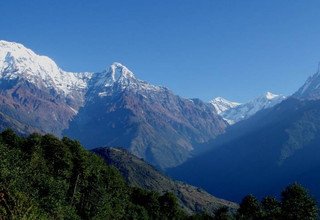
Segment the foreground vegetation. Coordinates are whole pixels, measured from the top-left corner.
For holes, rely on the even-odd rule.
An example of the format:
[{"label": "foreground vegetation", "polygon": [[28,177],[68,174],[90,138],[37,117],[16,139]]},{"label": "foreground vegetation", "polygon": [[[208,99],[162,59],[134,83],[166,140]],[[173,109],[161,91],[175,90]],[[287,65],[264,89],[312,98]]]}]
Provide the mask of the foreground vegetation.
[{"label": "foreground vegetation", "polygon": [[155,192],[147,191],[141,189],[128,187],[122,177],[116,169],[106,165],[102,159],[86,150],[76,141],[65,138],[60,140],[51,135],[43,135],[34,134],[24,138],[17,136],[9,129],[0,134],[0,219],[151,219],[164,218],[171,219],[175,218],[179,219],[186,217],[178,205],[176,197],[169,193],[161,195]]},{"label": "foreground vegetation", "polygon": [[237,218],[245,220],[250,219],[254,220],[254,219],[277,220],[275,219],[296,220],[312,220],[318,218],[318,210],[316,202],[302,186],[296,183],[288,186],[281,194],[281,201],[279,201],[275,198],[270,196],[264,197],[260,203],[253,195],[249,195],[244,198],[241,203],[237,213]]},{"label": "foreground vegetation", "polygon": [[184,213],[179,205],[176,197],[171,193],[160,194],[156,192],[144,190],[136,187],[129,187],[116,169],[108,165],[98,156],[85,150],[78,142],[67,138],[59,139],[51,135],[43,135],[33,134],[27,137],[20,137],[10,130],[6,130],[0,134],[0,219],[139,219],[253,219],[316,219],[318,211],[315,202],[303,188],[297,184],[290,185],[282,193],[281,202],[271,197],[267,197],[260,202],[252,195],[246,196],[241,203],[237,213],[230,213],[227,207],[216,210],[214,217],[204,214],[199,214],[192,216],[188,216]]}]

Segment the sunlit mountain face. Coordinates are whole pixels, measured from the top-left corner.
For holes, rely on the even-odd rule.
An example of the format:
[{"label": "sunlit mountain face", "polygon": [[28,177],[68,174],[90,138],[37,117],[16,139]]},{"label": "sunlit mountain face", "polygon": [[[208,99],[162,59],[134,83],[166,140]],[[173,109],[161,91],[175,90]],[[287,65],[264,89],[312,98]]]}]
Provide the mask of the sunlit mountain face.
[{"label": "sunlit mountain face", "polygon": [[121,146],[126,148],[136,155],[145,159],[155,165],[163,168],[174,166],[183,162],[188,158],[196,145],[203,143],[221,134],[228,125],[214,110],[213,106],[198,99],[186,99],[178,96],[165,87],[152,85],[139,79],[126,67],[119,63],[114,63],[104,71],[96,73],[90,72],[76,73],[64,71],[50,58],[36,54],[31,50],[18,43],[0,41],[0,77],[1,81],[0,90],[0,116],[2,121],[1,125],[2,129],[10,127],[23,134],[35,132],[46,133],[52,133],[59,136],[64,135],[79,139],[86,147],[90,148],[102,146]]}]

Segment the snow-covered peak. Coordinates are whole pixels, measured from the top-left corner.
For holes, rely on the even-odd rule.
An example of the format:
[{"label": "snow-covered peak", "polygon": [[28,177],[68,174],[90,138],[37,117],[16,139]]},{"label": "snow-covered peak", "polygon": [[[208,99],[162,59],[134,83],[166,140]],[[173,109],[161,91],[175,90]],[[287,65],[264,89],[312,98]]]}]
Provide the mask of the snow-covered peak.
[{"label": "snow-covered peak", "polygon": [[230,101],[225,99],[221,97],[217,97],[210,101],[210,102],[213,106],[218,114],[221,114],[223,112],[240,105],[240,103]]},{"label": "snow-covered peak", "polygon": [[282,101],[286,98],[284,95],[280,95],[274,94],[270,92],[268,92],[263,95],[260,95],[262,96],[256,98],[249,102],[244,104],[244,105],[248,105],[255,106],[255,109],[258,111],[262,109],[268,108],[273,106],[276,104],[277,104]]},{"label": "snow-covered peak", "polygon": [[[268,92],[246,103],[242,104],[236,103],[239,105],[233,105],[233,107],[230,105],[226,107],[226,110],[222,111],[217,111],[217,113],[221,115],[229,124],[233,124],[242,120],[246,119],[250,117],[259,111],[263,109],[266,109],[272,107],[277,104],[284,100],[286,97],[282,95],[277,95],[270,92]],[[219,97],[218,101],[223,100],[225,99]],[[220,104],[219,106],[223,106],[219,108],[221,108],[224,106]]]},{"label": "snow-covered peak", "polygon": [[267,92],[265,95],[266,99],[271,100],[278,97],[279,95],[274,94],[270,92]]},{"label": "snow-covered peak", "polygon": [[131,71],[125,66],[118,62],[114,62],[108,69],[108,70],[101,73],[97,73],[97,78],[96,82],[94,86],[95,91],[98,91],[99,96],[105,96],[111,92],[113,92],[118,89],[122,90],[127,89],[134,90],[135,92],[140,91],[159,91],[165,88],[153,85],[141,80],[137,79]]},{"label": "snow-covered peak", "polygon": [[286,96],[274,94],[270,92],[267,92],[262,95],[244,104],[253,103],[253,104],[255,103],[259,103],[264,105],[265,104],[267,105],[269,103],[274,103],[275,100],[283,100],[285,97]]},{"label": "snow-covered peak", "polygon": [[107,70],[101,73],[96,73],[97,81],[94,86],[95,87],[101,87],[105,88],[106,87],[110,87],[116,84],[128,84],[132,81],[137,81],[134,75],[127,67],[122,64],[118,62],[115,62],[111,64]]},{"label": "snow-covered peak", "polygon": [[116,81],[121,77],[128,78],[135,78],[133,73],[125,66],[118,62],[115,62],[110,66],[109,71],[113,80]]},{"label": "snow-covered peak", "polygon": [[21,44],[2,40],[0,42],[0,79],[4,79],[11,80],[21,78],[26,80],[34,84],[40,88],[44,88],[55,89],[59,93],[67,95],[76,90],[81,90],[87,88],[87,80],[91,77],[92,73],[74,73],[61,70],[53,60],[46,56],[42,56],[38,55]]}]

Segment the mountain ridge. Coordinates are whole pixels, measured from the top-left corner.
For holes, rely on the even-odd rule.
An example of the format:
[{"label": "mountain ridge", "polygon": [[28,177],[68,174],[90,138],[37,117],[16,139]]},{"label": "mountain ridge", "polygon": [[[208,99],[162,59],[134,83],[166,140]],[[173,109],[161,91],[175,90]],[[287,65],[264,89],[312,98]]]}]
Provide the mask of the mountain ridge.
[{"label": "mountain ridge", "polygon": [[[278,196],[277,192],[290,183],[298,182],[309,188],[319,202],[320,194],[318,187],[319,174],[315,171],[320,167],[319,159],[320,153],[319,145],[320,141],[320,102],[316,95],[320,93],[320,87],[316,86],[318,82],[318,73],[309,78],[303,86],[298,89],[296,93],[273,107],[261,110],[251,117],[227,128],[226,132],[208,144],[207,151],[192,158],[180,166],[169,170],[168,173],[175,178],[203,188],[213,194],[231,200],[239,201],[244,195],[252,193],[261,198],[268,194]],[[209,175],[215,173],[214,178]],[[308,91],[306,94],[301,91]]]},{"label": "mountain ridge", "polygon": [[4,115],[3,119],[8,126],[14,129],[17,124],[20,128],[24,126],[29,129],[16,129],[16,131],[25,134],[32,132],[45,133],[52,133],[58,136],[66,135],[78,139],[88,148],[103,146],[121,146],[125,147],[135,154],[160,167],[174,166],[181,163],[188,158],[195,144],[205,142],[221,134],[228,125],[223,119],[214,112],[212,106],[197,99],[186,99],[176,95],[167,88],[153,85],[139,79],[125,66],[116,62],[107,69],[101,72],[88,72],[80,73],[66,72],[59,68],[55,62],[47,57],[38,55],[20,44],[4,41],[0,42],[0,112]]},{"label": "mountain ridge", "polygon": [[240,121],[248,118],[255,114],[259,111],[268,108],[272,107],[286,99],[286,97],[282,95],[277,95],[270,92],[266,92],[266,93],[246,103],[242,103],[232,102],[220,97],[214,99],[210,102],[215,108],[218,114],[220,115],[231,125]]}]

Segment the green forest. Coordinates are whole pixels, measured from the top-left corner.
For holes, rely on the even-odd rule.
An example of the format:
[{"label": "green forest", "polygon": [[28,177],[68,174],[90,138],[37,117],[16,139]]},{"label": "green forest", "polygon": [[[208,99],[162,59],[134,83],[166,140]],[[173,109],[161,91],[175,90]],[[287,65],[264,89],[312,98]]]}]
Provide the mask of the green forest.
[{"label": "green forest", "polygon": [[163,218],[168,219],[181,218],[185,215],[178,206],[177,200],[172,194],[166,193],[162,195],[136,188],[129,188],[120,174],[115,168],[106,165],[102,159],[82,147],[79,142],[64,138],[60,140],[52,135],[43,135],[33,134],[27,137],[20,137],[10,130],[6,130],[0,134],[0,219],[152,219]]},{"label": "green forest", "polygon": [[303,187],[297,184],[290,185],[281,193],[281,202],[272,197],[266,197],[261,202],[251,195],[246,196],[241,203],[237,212],[232,212],[223,207],[217,210],[214,217],[203,213],[189,216],[182,211],[175,196],[170,192],[162,194],[133,187],[129,187],[117,169],[108,165],[98,156],[84,149],[79,142],[65,137],[61,139],[51,135],[45,135],[33,134],[27,137],[20,137],[11,130],[5,130],[0,135],[0,219],[139,219],[317,219],[318,213],[316,202]]}]

